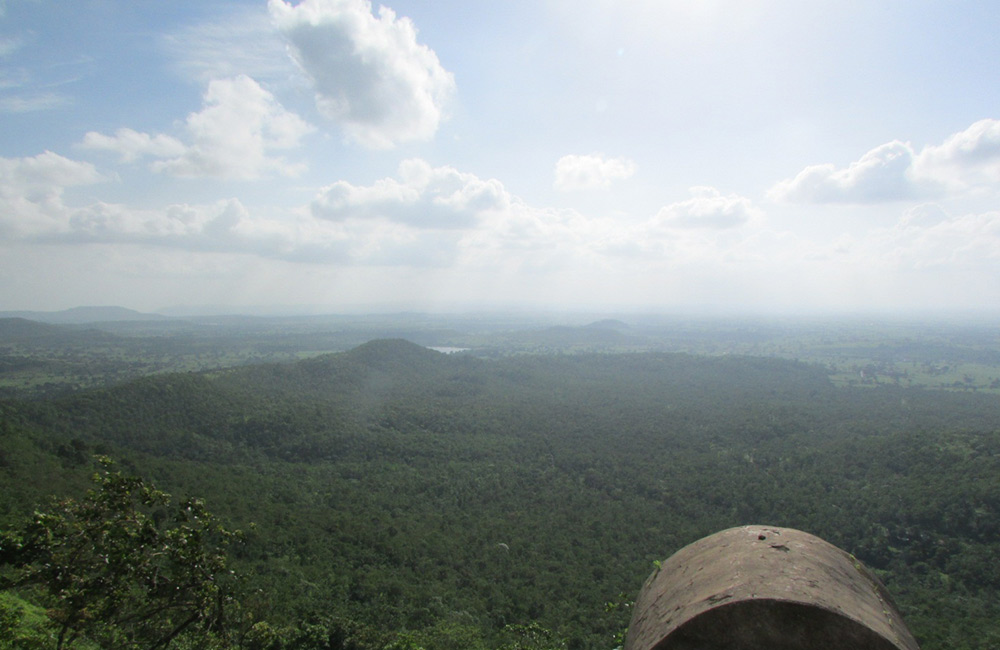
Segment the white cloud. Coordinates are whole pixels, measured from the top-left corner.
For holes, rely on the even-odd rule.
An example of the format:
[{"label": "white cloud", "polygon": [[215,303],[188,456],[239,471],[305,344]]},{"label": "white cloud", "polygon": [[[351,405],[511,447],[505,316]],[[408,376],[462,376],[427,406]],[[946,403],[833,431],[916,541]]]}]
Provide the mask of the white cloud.
[{"label": "white cloud", "polygon": [[113,137],[95,132],[88,132],[85,136],[81,146],[91,149],[112,151],[118,153],[123,162],[133,162],[142,157],[147,156],[159,158],[165,158],[181,156],[185,153],[186,147],[178,140],[170,136],[159,134],[155,136],[135,131],[129,128],[119,128]]},{"label": "white cloud", "polygon": [[119,129],[113,137],[91,131],[84,136],[83,147],[117,152],[126,163],[142,156],[158,158],[151,166],[154,171],[182,177],[210,177],[248,180],[274,173],[292,177],[303,170],[304,165],[290,163],[272,152],[296,148],[301,138],[313,131],[313,127],[296,115],[284,109],[270,93],[249,77],[241,75],[234,78],[211,81],[204,96],[204,105],[201,111],[188,115],[185,125],[191,143],[187,145],[172,137],[163,134],[152,136],[126,128]]},{"label": "white cloud", "polygon": [[875,148],[845,169],[838,169],[832,164],[818,165],[807,167],[794,178],[779,182],[769,193],[769,197],[778,200],[812,203],[833,203],[837,202],[858,203],[911,199],[928,193],[929,188],[920,186],[913,181],[911,169],[915,156],[910,144],[894,141]]},{"label": "white cloud", "polygon": [[482,180],[472,174],[460,172],[450,167],[432,167],[423,160],[413,159],[402,162],[399,171],[400,180],[385,178],[369,186],[355,186],[345,181],[339,181],[324,188],[311,205],[313,215],[322,219],[337,221],[356,219],[378,219],[405,224],[418,228],[445,229],[473,227],[487,212],[507,210],[513,199],[496,179]]},{"label": "white cloud", "polygon": [[434,135],[443,117],[444,105],[455,89],[453,75],[442,67],[435,53],[429,48],[418,43],[416,28],[408,18],[398,18],[390,8],[380,7],[375,17],[369,0],[305,0],[294,6],[281,0],[269,0],[268,7],[278,28],[288,41],[291,54],[315,86],[317,107],[323,115],[340,123],[351,138],[368,148],[385,149],[403,142],[429,139]]},{"label": "white cloud", "polygon": [[622,157],[607,159],[601,154],[592,154],[588,155],[565,155],[556,162],[554,188],[561,191],[569,191],[595,189],[608,189],[614,180],[626,179],[632,176],[636,170],[635,162]]},{"label": "white cloud", "polygon": [[[747,198],[705,187],[693,188],[691,198],[668,205],[644,223],[620,218],[590,218],[577,212],[531,206],[505,190],[498,181],[417,160],[403,161],[397,175],[365,186],[339,181],[323,189],[311,204],[289,209],[256,210],[233,198],[202,204],[180,203],[149,209],[98,201],[76,208],[63,199],[64,189],[103,181],[95,167],[47,152],[33,158],[0,159],[0,222],[6,247],[59,246],[75,259],[101,249],[132,258],[181,259],[207,266],[222,260],[243,265],[309,265],[306,271],[286,269],[306,281],[315,273],[358,278],[411,273],[417,288],[422,281],[466,287],[469,296],[530,296],[541,305],[548,300],[642,301],[663,296],[696,304],[707,296],[751,304],[761,295],[800,306],[851,305],[860,290],[874,300],[891,299],[904,289],[919,288],[913,296],[948,296],[946,285],[920,289],[927,271],[959,284],[964,297],[976,296],[972,284],[994,277],[1000,264],[1000,213],[993,211],[954,218],[934,203],[906,209],[894,226],[820,240],[765,228],[762,212]],[[177,272],[164,270],[160,280]]]},{"label": "white cloud", "polygon": [[986,119],[975,123],[965,130],[949,137],[942,145],[926,147],[914,163],[915,173],[920,177],[932,179],[954,191],[961,191],[983,186],[1000,187],[1000,120]]},{"label": "white cloud", "polygon": [[67,209],[63,202],[63,191],[69,187],[93,184],[105,180],[92,164],[68,159],[52,152],[47,151],[34,157],[18,158],[0,158],[0,229],[23,236],[41,232],[47,232],[60,227]]},{"label": "white cloud", "polygon": [[875,148],[847,167],[839,169],[831,164],[810,166],[791,179],[781,181],[769,191],[771,199],[807,203],[868,203],[898,200],[910,200],[987,187],[1000,187],[1000,120],[986,119],[975,123],[965,130],[949,137],[943,144],[928,146],[918,153],[907,143],[894,141]]},{"label": "white cloud", "polygon": [[750,199],[733,194],[724,195],[715,188],[698,186],[690,189],[692,198],[662,207],[654,218],[654,222],[663,226],[675,228],[692,228],[727,229],[736,228],[757,220],[763,216],[763,212],[754,206]]},{"label": "white cloud", "polygon": [[296,248],[297,228],[295,218],[254,219],[238,200],[230,199],[206,205],[173,204],[160,209],[139,209],[124,205],[97,202],[81,207],[68,206],[63,197],[67,188],[95,184],[106,180],[91,163],[75,161],[51,152],[45,152],[34,157],[20,158],[0,158],[0,231],[5,234],[7,242],[110,243],[148,244],[186,249],[252,253],[279,258],[284,252]]},{"label": "white cloud", "polygon": [[45,193],[54,188],[61,188],[77,185],[84,185],[98,182],[104,179],[90,163],[74,161],[49,151],[33,157],[21,158],[0,158],[0,167],[2,183],[0,187],[5,194],[12,187],[22,188],[31,193],[39,191]]},{"label": "white cloud", "polygon": [[[265,215],[254,215],[236,198],[205,204],[172,204],[162,208],[144,209],[99,201],[82,207],[67,206],[62,197],[65,188],[104,180],[90,164],[70,160],[48,152],[33,158],[0,159],[0,229],[9,245],[18,242],[40,245],[128,245],[214,254],[236,254],[299,263],[377,266],[442,266],[452,264],[460,254],[464,230],[437,227],[443,224],[409,223],[387,219],[347,218],[343,220],[316,218],[307,208],[287,210]],[[498,184],[445,168],[433,169],[421,161],[409,161],[402,166],[404,181],[422,195],[414,209],[437,210],[438,218],[452,219],[475,214],[508,199]],[[379,196],[378,185],[361,189],[357,203],[363,207]],[[397,216],[403,216],[407,208],[404,204]],[[383,203],[393,203],[382,196]]]},{"label": "white cloud", "polygon": [[[84,245],[122,244],[217,254],[243,254],[265,259],[348,266],[396,266],[472,268],[487,274],[490,268],[551,270],[568,268],[574,260],[593,260],[601,254],[595,245],[616,228],[610,220],[590,220],[573,211],[534,208],[508,193],[496,179],[482,179],[449,167],[433,167],[421,159],[405,160],[397,175],[363,187],[341,181],[324,188],[309,206],[254,215],[237,198],[206,204],[176,204],[150,209],[97,201],[79,208],[62,202],[62,188],[102,180],[92,166],[47,153],[35,158],[3,162],[2,206],[25,227],[6,229],[13,241],[41,244]],[[132,138],[139,143],[127,151],[141,149],[148,141]]]}]

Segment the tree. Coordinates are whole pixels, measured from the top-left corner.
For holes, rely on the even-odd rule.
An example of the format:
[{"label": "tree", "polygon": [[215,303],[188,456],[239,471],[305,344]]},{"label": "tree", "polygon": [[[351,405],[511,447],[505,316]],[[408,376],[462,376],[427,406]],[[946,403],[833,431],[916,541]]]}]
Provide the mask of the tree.
[{"label": "tree", "polygon": [[227,568],[226,549],[240,534],[223,528],[198,499],[188,499],[172,505],[171,496],[134,477],[113,471],[110,459],[100,458],[102,469],[92,477],[95,485],[82,500],[67,499],[53,503],[49,512],[36,512],[21,532],[0,532],[0,589],[17,589],[45,607],[58,629],[57,649],[68,648],[85,638],[105,647],[129,649],[163,649],[183,639],[200,647],[220,646],[227,636],[226,613],[231,607],[235,577]]}]

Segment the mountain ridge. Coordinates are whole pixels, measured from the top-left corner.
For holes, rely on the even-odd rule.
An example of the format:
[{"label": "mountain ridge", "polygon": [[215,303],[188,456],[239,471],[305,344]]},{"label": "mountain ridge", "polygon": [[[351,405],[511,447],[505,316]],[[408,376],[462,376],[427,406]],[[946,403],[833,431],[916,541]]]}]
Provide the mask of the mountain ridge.
[{"label": "mountain ridge", "polygon": [[6,311],[0,312],[0,318],[19,318],[52,324],[81,324],[105,322],[134,321],[173,320],[173,318],[159,314],[142,312],[118,306],[78,306],[69,309],[54,311]]}]

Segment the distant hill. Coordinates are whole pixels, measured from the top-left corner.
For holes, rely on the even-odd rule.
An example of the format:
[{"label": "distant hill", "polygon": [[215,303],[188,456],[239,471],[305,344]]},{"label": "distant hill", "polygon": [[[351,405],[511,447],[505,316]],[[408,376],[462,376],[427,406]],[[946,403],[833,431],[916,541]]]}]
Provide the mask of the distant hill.
[{"label": "distant hill", "polygon": [[39,346],[48,347],[55,345],[90,345],[117,340],[120,338],[112,334],[91,329],[82,329],[41,322],[21,317],[0,317],[0,342],[8,344],[14,343],[31,347]]},{"label": "distant hill", "polygon": [[588,324],[584,328],[593,329],[603,329],[616,330],[620,331],[629,329],[629,325],[620,320],[614,319],[603,319]]},{"label": "distant hill", "polygon": [[404,339],[377,339],[363,344],[343,354],[345,358],[365,365],[371,368],[384,370],[395,369],[422,369],[444,358],[443,353],[432,350]]},{"label": "distant hill", "polygon": [[81,306],[65,310],[49,312],[41,311],[18,311],[0,312],[0,318],[19,318],[46,323],[59,324],[78,324],[102,322],[170,320],[170,317],[157,314],[145,313],[117,306]]},{"label": "distant hill", "polygon": [[59,327],[21,317],[0,317],[0,339],[8,341],[16,339],[34,338],[41,337],[52,337],[62,334],[65,330]]}]

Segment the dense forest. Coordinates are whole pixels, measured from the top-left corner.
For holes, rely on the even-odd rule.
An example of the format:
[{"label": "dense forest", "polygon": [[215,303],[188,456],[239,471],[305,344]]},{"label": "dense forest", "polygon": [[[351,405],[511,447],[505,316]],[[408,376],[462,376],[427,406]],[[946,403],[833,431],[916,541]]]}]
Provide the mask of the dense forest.
[{"label": "dense forest", "polygon": [[[48,497],[81,499],[94,480],[107,487],[138,476],[152,511],[169,530],[196,530],[190,520],[168,518],[160,490],[182,503],[195,496],[232,537],[226,547],[227,571],[233,571],[233,634],[214,636],[220,647],[299,648],[614,648],[619,642],[636,592],[655,564],[687,543],[730,526],[757,523],[801,528],[849,551],[879,573],[924,650],[1000,647],[1000,400],[994,394],[932,390],[893,383],[854,387],[833,384],[828,367],[775,358],[657,352],[510,355],[488,359],[466,354],[443,354],[404,340],[374,340],[351,350],[294,361],[152,376],[49,398],[0,401],[0,528],[9,547],[28,537],[38,513],[67,511]],[[11,631],[47,603],[38,587],[13,588],[18,571],[9,548],[0,553],[10,589],[0,603]],[[114,459],[104,471],[94,456]]]}]

